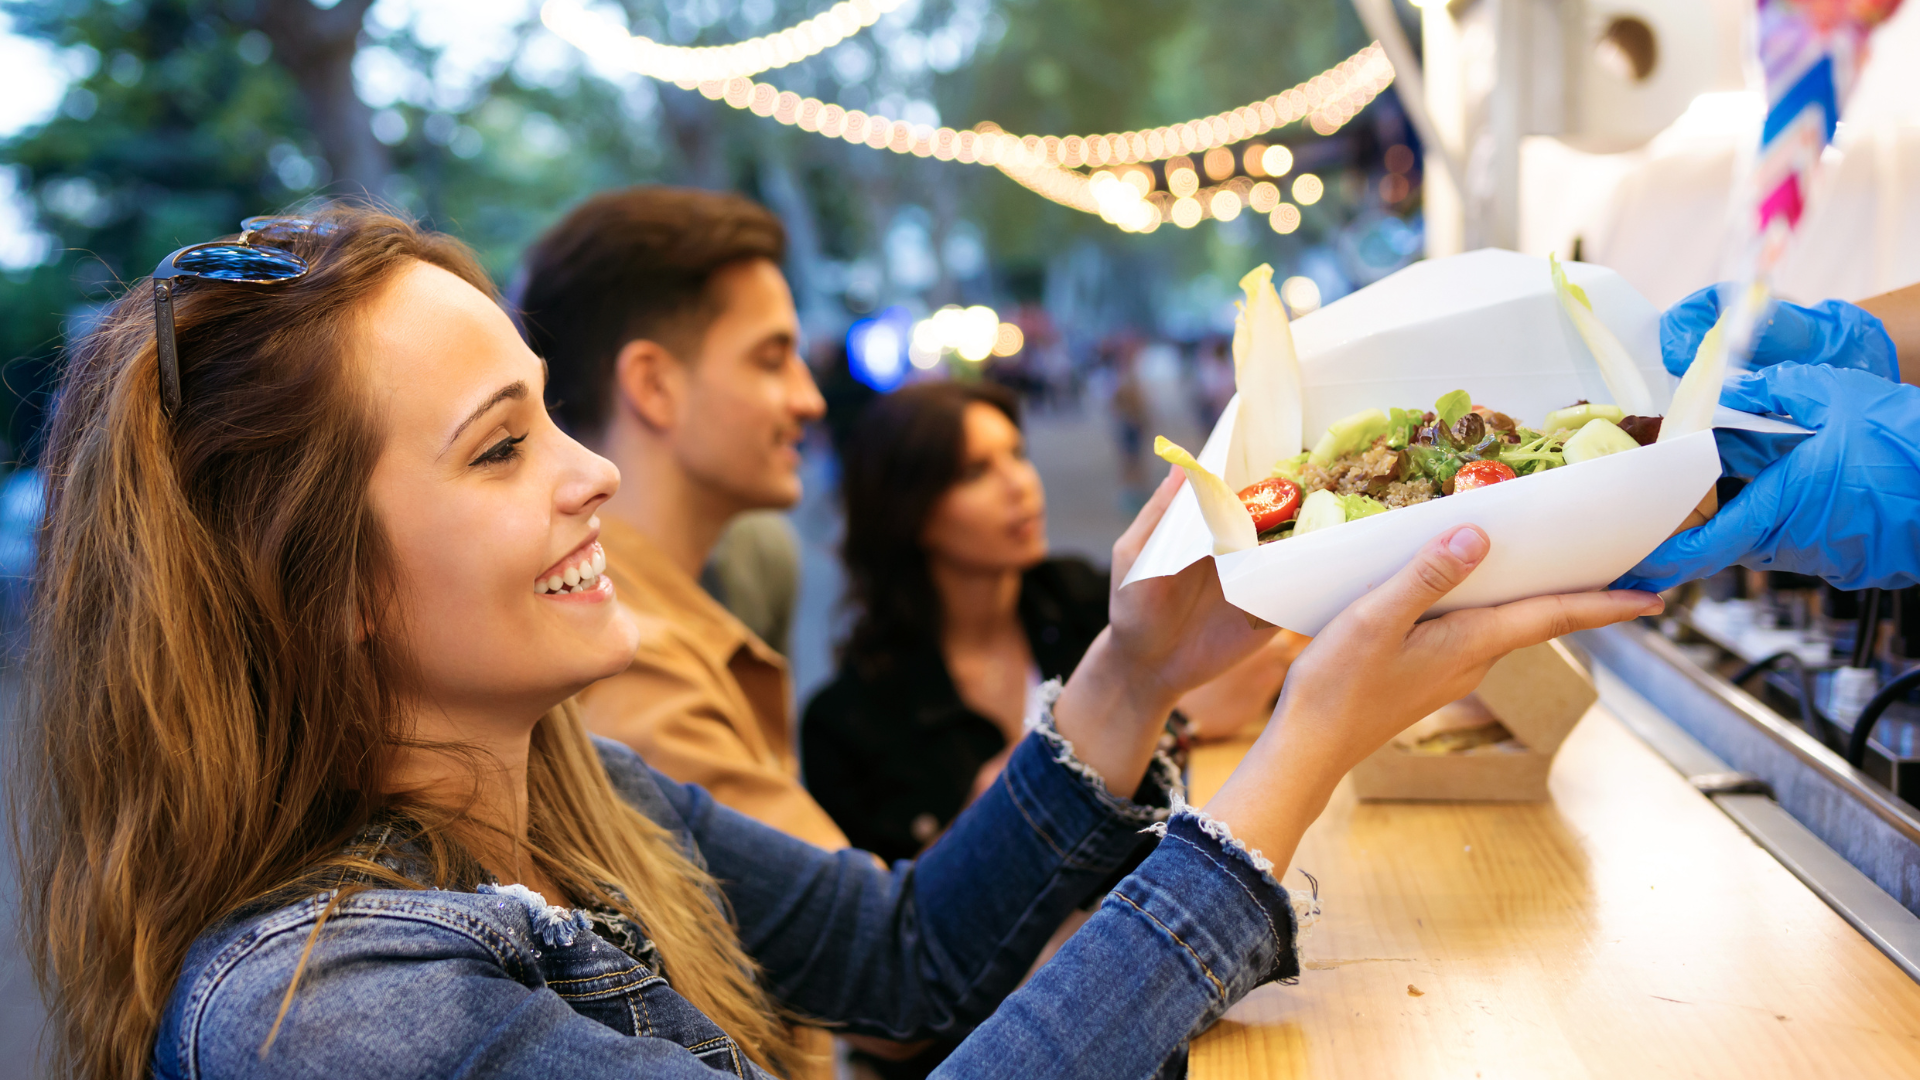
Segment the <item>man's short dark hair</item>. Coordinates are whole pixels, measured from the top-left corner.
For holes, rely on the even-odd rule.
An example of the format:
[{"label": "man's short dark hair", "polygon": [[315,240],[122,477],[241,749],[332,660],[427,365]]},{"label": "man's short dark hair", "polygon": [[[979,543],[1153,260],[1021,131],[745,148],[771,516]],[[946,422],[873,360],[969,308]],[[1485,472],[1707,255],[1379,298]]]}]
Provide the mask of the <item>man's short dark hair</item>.
[{"label": "man's short dark hair", "polygon": [[615,357],[627,343],[643,339],[657,342],[690,361],[716,312],[708,289],[715,272],[742,260],[764,258],[779,264],[785,256],[785,232],[780,220],[764,207],[738,195],[658,186],[641,186],[596,195],[577,207],[529,248],[518,305],[529,347],[549,364],[548,396],[559,424],[574,435],[593,439],[601,434],[611,414]]}]

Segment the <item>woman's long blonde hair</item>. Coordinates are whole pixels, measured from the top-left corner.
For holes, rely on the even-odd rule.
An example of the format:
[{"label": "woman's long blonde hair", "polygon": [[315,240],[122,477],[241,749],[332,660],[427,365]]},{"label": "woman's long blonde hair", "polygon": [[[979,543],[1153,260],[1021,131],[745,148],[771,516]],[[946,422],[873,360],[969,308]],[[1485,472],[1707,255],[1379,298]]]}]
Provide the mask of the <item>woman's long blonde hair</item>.
[{"label": "woman's long blonde hair", "polygon": [[[48,516],[41,540],[14,803],[25,944],[49,1008],[55,1073],[97,1080],[145,1077],[160,1016],[191,943],[225,916],[319,891],[316,882],[355,880],[398,889],[418,886],[347,847],[375,818],[413,821],[437,886],[457,885],[472,860],[451,836],[458,812],[381,794],[405,735],[399,705],[409,665],[381,621],[390,552],[366,492],[383,439],[346,354],[356,313],[397,270],[417,259],[448,269],[492,296],[492,285],[464,245],[382,211],[333,205],[293,245],[313,268],[302,280],[270,287],[192,281],[178,290],[175,310],[185,405],[171,421],[160,410],[151,287],[138,282],[72,350],[47,442]],[[578,900],[617,904],[616,889],[656,944],[677,988],[765,1066],[788,1067],[795,1053],[712,886],[666,831],[619,799],[572,707],[552,709],[535,727],[528,773],[532,858]],[[354,642],[354,625],[373,628],[365,642]]]}]

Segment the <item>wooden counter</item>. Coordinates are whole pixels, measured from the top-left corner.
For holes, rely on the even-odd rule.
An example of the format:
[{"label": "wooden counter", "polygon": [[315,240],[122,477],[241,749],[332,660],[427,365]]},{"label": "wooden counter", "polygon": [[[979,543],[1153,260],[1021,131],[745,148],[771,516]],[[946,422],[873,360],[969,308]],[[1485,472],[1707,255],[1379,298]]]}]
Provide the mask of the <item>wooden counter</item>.
[{"label": "wooden counter", "polygon": [[[1345,782],[1303,841],[1294,863],[1319,877],[1323,916],[1303,942],[1304,971],[1296,986],[1263,986],[1192,1045],[1192,1080],[1312,1078],[1825,1077],[1920,1077],[1920,986],[1914,983],[1616,720],[1596,706],[1562,747],[1552,775],[1553,802],[1533,805],[1357,803]],[[1196,802],[1216,791],[1248,744],[1241,742],[1199,748],[1192,763]],[[1297,872],[1282,883],[1306,888]]]}]

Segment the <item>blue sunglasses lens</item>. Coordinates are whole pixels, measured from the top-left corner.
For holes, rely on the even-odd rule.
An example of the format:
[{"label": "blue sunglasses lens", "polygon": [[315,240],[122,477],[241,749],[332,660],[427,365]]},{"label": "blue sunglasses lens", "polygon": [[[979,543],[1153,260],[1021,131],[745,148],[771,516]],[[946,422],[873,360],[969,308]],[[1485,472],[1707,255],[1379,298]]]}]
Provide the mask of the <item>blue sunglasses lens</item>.
[{"label": "blue sunglasses lens", "polygon": [[177,269],[210,279],[244,281],[277,281],[297,277],[308,271],[307,263],[292,254],[274,249],[238,244],[218,244],[192,250],[178,257],[174,264]]},{"label": "blue sunglasses lens", "polygon": [[302,217],[256,216],[241,221],[241,229],[258,240],[283,243],[290,242],[309,236],[328,237],[338,230],[338,223],[330,221],[318,221]]}]

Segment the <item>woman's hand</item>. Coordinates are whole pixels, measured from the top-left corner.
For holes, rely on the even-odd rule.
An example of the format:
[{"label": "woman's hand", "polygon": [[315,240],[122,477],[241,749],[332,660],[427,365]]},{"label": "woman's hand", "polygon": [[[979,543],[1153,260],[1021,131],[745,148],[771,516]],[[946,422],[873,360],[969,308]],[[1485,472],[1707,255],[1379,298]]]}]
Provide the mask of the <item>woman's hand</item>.
[{"label": "woman's hand", "polygon": [[1253,723],[1269,718],[1289,668],[1312,639],[1291,631],[1281,630],[1262,647],[1222,674],[1179,697],[1177,708],[1190,719],[1192,738],[1203,742],[1231,737]]},{"label": "woman's hand", "polygon": [[1512,651],[1573,632],[1660,612],[1663,602],[1649,593],[1616,591],[1538,597],[1491,608],[1458,611],[1420,624],[1417,619],[1483,561],[1490,542],[1476,526],[1461,526],[1433,540],[1387,583],[1356,601],[1315,638],[1290,669],[1272,721],[1206,810],[1230,826],[1235,835],[1284,868],[1306,828],[1317,817],[1341,776],[1393,736],[1435,710],[1472,692],[1495,662]]},{"label": "woman's hand", "polygon": [[1166,717],[1182,694],[1230,669],[1272,639],[1276,630],[1259,624],[1225,601],[1212,559],[1203,559],[1179,573],[1119,587],[1185,478],[1175,467],[1114,546],[1109,627],[1099,635],[1073,673],[1053,711],[1058,729],[1074,746],[1079,758],[1105,778],[1112,793],[1129,796],[1138,786]]}]

